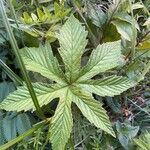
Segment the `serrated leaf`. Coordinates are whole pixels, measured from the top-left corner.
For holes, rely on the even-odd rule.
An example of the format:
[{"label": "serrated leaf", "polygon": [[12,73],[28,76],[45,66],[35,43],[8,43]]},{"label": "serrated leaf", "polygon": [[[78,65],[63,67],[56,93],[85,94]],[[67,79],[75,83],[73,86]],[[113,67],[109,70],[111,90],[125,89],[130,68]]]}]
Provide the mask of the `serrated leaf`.
[{"label": "serrated leaf", "polygon": [[38,8],[37,9],[37,13],[40,21],[44,22],[45,20],[46,22],[47,17],[43,12],[43,11]]},{"label": "serrated leaf", "polygon": [[27,13],[29,12],[23,12],[23,17],[21,17],[21,19],[24,23],[31,24],[33,21],[29,14]]},{"label": "serrated leaf", "polygon": [[87,32],[85,31],[85,27],[81,26],[81,25],[77,19],[73,16],[71,16],[66,22],[60,31],[60,32],[57,37],[58,37],[60,43],[60,47],[59,51],[62,58],[65,64],[66,69],[66,73],[70,81],[74,80],[74,78],[78,75],[80,66],[81,57],[84,52],[85,47],[87,43],[86,36],[87,36]]},{"label": "serrated leaf", "polygon": [[44,46],[40,46],[39,48],[26,48],[22,49],[21,53],[22,57],[27,69],[41,74],[43,76],[60,83],[64,83],[63,78],[63,74],[56,59],[53,55],[51,47],[48,43]]},{"label": "serrated leaf", "polygon": [[49,11],[46,7],[43,7],[43,10],[47,18],[47,20],[49,20],[53,17],[52,16]]},{"label": "serrated leaf", "polygon": [[122,57],[121,52],[121,41],[117,41],[115,42],[108,42],[98,46],[92,53],[87,64],[82,70],[80,74],[80,76],[78,80],[85,80],[89,79],[98,74],[102,72],[104,72],[115,67],[119,65],[119,61],[120,62]]},{"label": "serrated leaf", "polygon": [[[22,110],[26,111],[31,109],[35,110],[35,107],[33,103],[30,95],[28,91],[27,87],[23,86],[24,87],[19,87],[18,90],[17,90],[9,95],[1,104],[0,102],[0,109],[4,109],[10,111],[22,111]],[[63,87],[59,85],[52,85],[41,83],[35,83],[33,85],[37,98],[39,102],[40,106],[46,105],[47,104],[55,98],[59,97],[62,93],[63,91]]]},{"label": "serrated leaf", "polygon": [[150,137],[150,133],[148,132],[146,132],[146,133],[140,136],[139,138],[135,139],[134,140],[134,141],[139,148],[139,150],[149,150],[150,148],[150,139],[149,141]]},{"label": "serrated leaf", "polygon": [[60,100],[56,110],[55,114],[52,119],[51,124],[50,133],[51,131],[50,139],[52,143],[52,146],[53,150],[64,150],[65,148],[65,146],[70,136],[71,130],[72,130],[73,122],[71,110],[71,99],[69,90],[67,90],[65,96],[62,98]]},{"label": "serrated leaf", "polygon": [[127,78],[119,76],[111,76],[113,77],[108,77],[103,79],[97,80],[91,80],[83,81],[79,83],[80,87],[81,87],[85,90],[89,92],[94,93],[101,96],[111,96],[118,95],[123,92],[130,88],[131,86],[132,88],[135,84],[136,83],[132,81]]},{"label": "serrated leaf", "polygon": [[[73,101],[79,108],[85,117],[92,123],[97,127],[101,129],[114,136],[114,133],[111,124],[107,115],[101,104],[92,97],[91,91],[85,90],[82,86],[81,88],[81,83],[88,82],[88,87],[91,84],[97,85],[99,83],[98,87],[95,88],[98,92],[100,91],[96,89],[103,85],[103,91],[106,92],[104,95],[114,95],[118,92],[114,91],[119,87],[115,84],[120,81],[122,88],[118,89],[123,91],[127,89],[127,87],[124,80],[113,78],[115,79],[105,79],[102,81],[98,80],[92,81],[86,81],[89,79],[98,74],[118,66],[120,61],[122,57],[121,52],[121,41],[106,43],[100,45],[93,51],[87,64],[82,70],[80,65],[81,57],[84,52],[85,47],[87,43],[86,37],[87,33],[78,21],[72,15],[67,21],[60,31],[58,37],[60,44],[60,49],[59,51],[63,61],[63,63],[60,63],[65,65],[65,73],[63,73],[57,61],[53,55],[52,51],[49,45],[41,46],[38,48],[27,48],[22,50],[21,54],[28,70],[30,70],[39,73],[44,76],[58,83],[52,84],[37,83],[33,84],[34,89],[38,100],[41,107],[45,104],[45,105],[52,101],[53,99],[58,98],[60,99],[54,116],[53,115],[50,130],[51,134],[50,139],[54,150],[64,150],[66,144],[70,136],[71,129],[73,123],[71,113],[71,102]],[[9,95],[0,105],[0,109],[3,109],[11,111],[26,111],[31,109],[36,110],[33,104],[29,93],[26,87],[19,87],[18,90]],[[113,86],[111,90],[112,93],[108,92],[110,88],[112,82]]]},{"label": "serrated leaf", "polygon": [[111,124],[105,110],[99,102],[95,100],[91,97],[84,94],[82,93],[84,92],[79,91],[77,92],[73,91],[74,94],[73,101],[78,107],[81,111],[84,116],[93,124],[97,127],[101,129],[115,137],[115,134],[111,126]]},{"label": "serrated leaf", "polygon": [[61,6],[59,6],[59,5],[56,1],[54,4],[54,9],[55,15],[56,15],[60,12]]}]

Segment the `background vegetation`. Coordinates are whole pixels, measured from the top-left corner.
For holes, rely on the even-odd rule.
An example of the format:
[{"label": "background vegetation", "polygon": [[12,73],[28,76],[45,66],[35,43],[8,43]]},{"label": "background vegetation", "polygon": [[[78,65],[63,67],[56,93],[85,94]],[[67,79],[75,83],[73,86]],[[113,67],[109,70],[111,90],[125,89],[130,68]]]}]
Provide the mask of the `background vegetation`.
[{"label": "background vegetation", "polygon": [[[150,75],[149,75],[150,61],[150,0],[51,0],[18,0],[4,1],[0,5],[0,17],[1,21],[0,28],[0,100],[0,150],[7,149],[16,150],[29,149],[42,150],[53,149],[60,150],[66,149],[89,150],[135,150],[137,149],[150,150]],[[91,78],[94,83],[86,81],[87,89],[80,82],[76,82],[85,90],[81,94],[79,89],[71,88],[75,96],[80,94],[80,98],[88,100],[90,96],[97,100],[94,104],[89,100],[88,106],[92,105],[98,108],[94,110],[101,114],[99,121],[95,116],[88,115],[89,111],[86,107],[83,113],[83,105],[78,103],[79,110],[74,104],[72,107],[73,121],[67,119],[68,124],[73,127],[72,132],[70,127],[68,131],[65,131],[65,126],[61,125],[65,132],[57,137],[55,135],[58,131],[55,125],[63,121],[57,122],[51,120],[55,113],[59,115],[62,109],[56,109],[58,103],[58,99],[50,103],[49,99],[56,99],[56,94],[63,99],[64,90],[61,94],[55,92],[54,96],[50,93],[50,97],[41,97],[45,100],[43,103],[39,101],[41,95],[40,91],[45,91],[45,87],[50,88],[49,84],[61,83],[64,81],[70,86],[76,79],[78,75],[78,65],[82,54],[82,66],[85,66],[89,58],[94,58],[90,65],[94,64],[97,56],[101,57],[103,48],[106,53],[107,43],[109,48],[107,60],[102,63],[103,67],[98,66],[91,74],[84,77],[84,80]],[[116,83],[119,79],[120,85],[107,89],[105,86],[103,91],[87,87],[91,84],[99,84],[109,86],[110,83]],[[69,45],[68,41],[74,42],[74,51],[73,55],[69,55],[71,49]],[[42,68],[45,64],[50,66],[49,69],[53,73],[49,74]],[[76,37],[64,39],[70,31]],[[108,76],[123,76],[118,79],[107,79]],[[41,66],[33,64],[30,60],[40,62]],[[23,96],[30,101],[25,101],[26,105],[22,103]],[[115,55],[111,50],[115,49],[113,43],[117,45]],[[70,110],[69,108],[66,116],[70,119]],[[101,47],[97,48],[98,45],[104,43],[105,48]],[[120,41],[121,45],[120,49],[116,41]],[[99,83],[99,79],[107,78],[105,80]],[[34,83],[39,82],[43,83],[41,86]],[[104,113],[104,108],[107,112],[108,117]],[[91,71],[87,67],[84,71]],[[28,88],[21,88],[24,84]],[[11,94],[17,90],[16,95]],[[55,90],[61,87],[55,86]],[[59,121],[60,116],[55,119]],[[71,109],[71,104],[67,101],[69,105]],[[112,64],[115,67],[108,66]],[[54,76],[55,73],[60,76]],[[109,119],[112,125],[111,129]],[[104,121],[104,127],[101,125]],[[85,47],[84,54],[82,52]],[[53,49],[50,48],[49,43]],[[70,56],[73,60],[69,59]]]}]

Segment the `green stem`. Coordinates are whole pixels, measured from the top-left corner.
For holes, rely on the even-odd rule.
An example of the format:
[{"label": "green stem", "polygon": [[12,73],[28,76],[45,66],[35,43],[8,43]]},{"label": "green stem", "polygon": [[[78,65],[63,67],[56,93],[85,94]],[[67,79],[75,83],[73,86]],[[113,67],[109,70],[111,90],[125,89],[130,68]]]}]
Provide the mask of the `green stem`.
[{"label": "green stem", "polygon": [[129,5],[131,13],[132,19],[132,30],[133,32],[132,39],[131,43],[132,41],[131,45],[131,49],[133,50],[131,50],[132,58],[133,60],[135,56],[135,52],[136,40],[136,29],[135,24],[133,11],[132,7],[132,4],[131,0],[127,0],[129,1]]},{"label": "green stem", "polygon": [[13,14],[16,25],[19,31],[20,36],[22,44],[23,44],[24,47],[25,45],[25,44],[23,40],[23,35],[20,29],[17,19],[15,12],[15,10],[12,4],[12,0],[7,0],[8,3],[10,7],[11,14]]},{"label": "green stem", "polygon": [[18,61],[22,74],[28,89],[31,96],[32,100],[34,104],[38,114],[41,118],[45,118],[45,117],[41,109],[35,93],[32,85],[30,81],[30,79],[28,75],[23,61],[19,52],[19,49],[15,38],[9,23],[6,12],[4,5],[2,0],[0,0],[0,9],[3,19],[5,27],[7,31],[8,36],[10,40],[11,45],[14,52]]},{"label": "green stem", "polygon": [[40,128],[48,122],[49,121],[43,121],[39,123],[37,123],[39,124],[35,126],[30,129],[21,135],[16,138],[1,146],[0,145],[0,150],[5,150],[9,148],[15,144],[19,142],[27,137]]},{"label": "green stem", "polygon": [[10,78],[11,79],[16,83],[18,84],[16,85],[23,85],[23,83],[22,79],[11,70],[0,58],[0,65],[3,69],[4,71]]}]

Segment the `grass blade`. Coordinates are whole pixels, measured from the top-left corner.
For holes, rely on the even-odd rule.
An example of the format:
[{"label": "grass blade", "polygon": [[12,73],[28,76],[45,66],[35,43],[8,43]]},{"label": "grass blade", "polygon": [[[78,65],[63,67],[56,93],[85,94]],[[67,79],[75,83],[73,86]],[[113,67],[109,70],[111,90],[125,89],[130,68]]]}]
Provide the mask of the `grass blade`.
[{"label": "grass blade", "polygon": [[22,79],[11,70],[0,58],[0,65],[5,73],[10,77],[11,80],[12,78],[13,82],[14,82],[18,85],[23,85],[23,83]]},{"label": "grass blade", "polygon": [[9,37],[12,48],[18,61],[21,71],[22,74],[28,89],[31,96],[36,109],[38,114],[41,118],[45,118],[43,113],[41,109],[35,93],[29,77],[26,70],[25,66],[19,52],[19,49],[15,38],[9,23],[6,12],[5,7],[3,3],[3,0],[1,0],[0,3],[0,9],[2,16],[3,20],[8,36]]}]

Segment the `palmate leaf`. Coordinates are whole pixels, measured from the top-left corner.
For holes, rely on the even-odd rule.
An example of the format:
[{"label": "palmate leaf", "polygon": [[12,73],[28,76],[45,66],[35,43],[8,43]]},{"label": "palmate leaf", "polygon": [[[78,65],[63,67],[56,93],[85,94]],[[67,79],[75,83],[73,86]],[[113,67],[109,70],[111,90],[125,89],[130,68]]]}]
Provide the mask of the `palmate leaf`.
[{"label": "palmate leaf", "polygon": [[117,41],[115,42],[108,42],[98,46],[92,53],[87,64],[82,70],[80,74],[80,76],[78,80],[85,80],[89,79],[98,74],[102,72],[104,72],[115,67],[119,65],[119,61],[120,62],[122,57],[121,52],[121,41]]},{"label": "palmate leaf", "polygon": [[[27,87],[23,86],[21,87],[19,87],[18,90],[17,90],[8,96],[0,105],[0,109],[4,109],[10,111],[22,111],[22,110],[26,111],[31,109],[35,110],[35,108],[30,95],[27,89]],[[65,88],[57,84],[53,85],[46,84],[42,83],[35,83],[33,85],[37,98],[39,102],[40,106],[46,105],[47,104],[55,98],[59,97],[63,92],[64,89]]]},{"label": "palmate leaf", "polygon": [[138,146],[137,150],[149,150],[150,148],[150,134],[147,130],[146,133],[142,135],[138,138],[134,139],[135,144]]},{"label": "palmate leaf", "polygon": [[[56,82],[55,84],[34,83],[33,86],[39,102],[40,106],[46,105],[54,99],[59,97],[59,102],[54,116],[52,118],[50,130],[50,138],[52,145],[52,150],[64,150],[67,142],[70,136],[70,134],[73,124],[71,110],[71,105],[72,101],[77,105],[85,117],[92,123],[97,127],[101,129],[114,136],[115,136],[108,117],[105,111],[100,103],[93,98],[91,93],[97,94],[101,96],[112,96],[117,95],[126,90],[135,84],[126,78],[114,76],[99,80],[91,80],[92,77],[100,73],[104,72],[117,66],[122,58],[121,51],[121,41],[111,42],[100,45],[93,51],[86,66],[81,69],[80,63],[87,41],[86,39],[87,33],[84,28],[75,17],[71,16],[66,22],[62,28],[57,36],[60,44],[59,52],[61,56],[65,66],[65,72],[62,71],[59,64],[57,60],[53,55],[50,45],[41,46],[38,48],[26,48],[21,50],[21,54],[23,58],[25,64],[28,70],[33,71],[39,73],[43,76],[48,78]],[[35,110],[35,109],[28,91],[26,87],[19,87],[18,90],[9,95],[0,105],[0,109],[3,109],[11,111],[26,111],[31,109]]]},{"label": "palmate leaf", "polygon": [[73,101],[78,107],[81,111],[84,116],[92,123],[97,127],[100,128],[113,136],[115,136],[114,132],[111,126],[111,124],[105,110],[104,110],[102,106],[99,102],[95,100],[90,96],[87,94],[86,96],[85,92],[81,91],[77,89],[78,90],[73,89],[73,95],[74,93],[73,100]]},{"label": "palmate leaf", "polygon": [[57,107],[55,114],[52,119],[50,131],[51,132],[50,139],[52,143],[52,146],[54,150],[64,150],[65,148],[65,146],[70,136],[71,130],[72,130],[73,122],[71,110],[71,100],[72,100],[70,91],[67,88],[66,93],[63,98],[61,98]]},{"label": "palmate leaf", "polygon": [[53,55],[51,47],[48,43],[44,46],[40,46],[39,48],[26,48],[22,49],[21,54],[22,56],[27,69],[41,74],[43,76],[49,78],[49,79],[60,83],[65,82],[62,79],[64,78],[63,73],[59,67],[59,65],[56,58]]},{"label": "palmate leaf", "polygon": [[85,47],[87,43],[86,36],[87,36],[87,32],[85,31],[85,27],[81,26],[81,25],[77,19],[76,20],[74,16],[71,16],[67,21],[60,31],[60,32],[57,37],[60,43],[60,47],[59,51],[62,58],[65,64],[66,69],[66,73],[68,76],[70,81],[73,82],[72,80],[77,77],[79,73],[81,57],[84,52]]},{"label": "palmate leaf", "polygon": [[87,91],[91,93],[94,93],[100,96],[111,96],[118,95],[123,92],[130,88],[131,86],[132,88],[135,84],[135,82],[130,80],[125,77],[117,76],[113,76],[111,77],[112,76],[102,79],[96,80],[92,80],[82,81],[77,84],[81,86],[80,87]]}]

